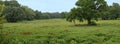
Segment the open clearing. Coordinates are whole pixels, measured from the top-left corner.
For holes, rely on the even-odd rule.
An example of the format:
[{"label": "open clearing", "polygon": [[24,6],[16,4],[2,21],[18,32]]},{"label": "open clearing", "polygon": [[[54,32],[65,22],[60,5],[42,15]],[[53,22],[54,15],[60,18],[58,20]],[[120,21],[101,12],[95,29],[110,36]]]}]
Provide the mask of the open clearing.
[{"label": "open clearing", "polygon": [[[74,24],[70,22],[68,22],[64,19],[50,19],[48,20],[38,20],[30,21],[26,21],[15,23],[4,23],[4,26],[3,33],[8,41],[9,44],[11,43],[12,44],[73,44],[71,43],[76,44],[119,44],[120,42],[120,20],[101,20],[96,23],[99,25],[95,26],[74,26]],[[84,24],[87,22],[80,22],[80,24]]]}]

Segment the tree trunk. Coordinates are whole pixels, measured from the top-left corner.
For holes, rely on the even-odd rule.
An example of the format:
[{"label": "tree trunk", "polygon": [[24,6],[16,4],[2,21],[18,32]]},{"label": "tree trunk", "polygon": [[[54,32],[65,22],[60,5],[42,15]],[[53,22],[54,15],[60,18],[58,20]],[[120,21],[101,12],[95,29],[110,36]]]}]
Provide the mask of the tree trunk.
[{"label": "tree trunk", "polygon": [[76,25],[75,19],[74,21],[73,19],[74,25]]},{"label": "tree trunk", "polygon": [[91,18],[89,18],[87,19],[88,25],[91,25]]}]

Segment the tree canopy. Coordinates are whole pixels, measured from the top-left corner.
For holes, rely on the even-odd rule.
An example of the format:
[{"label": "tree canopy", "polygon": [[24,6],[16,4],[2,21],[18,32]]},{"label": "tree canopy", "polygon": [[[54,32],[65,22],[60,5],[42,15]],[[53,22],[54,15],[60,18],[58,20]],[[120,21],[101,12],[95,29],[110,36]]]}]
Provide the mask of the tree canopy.
[{"label": "tree canopy", "polygon": [[[4,8],[6,9],[3,11],[3,13],[5,16],[8,22],[15,22],[23,20],[25,14],[23,10],[22,9],[18,7],[13,7],[9,6]],[[6,14],[6,12],[7,12],[7,13]]]},{"label": "tree canopy", "polygon": [[108,7],[106,13],[102,15],[102,19],[105,20],[115,20],[119,18],[120,18],[120,5],[117,3],[113,3],[112,5]]},{"label": "tree canopy", "polygon": [[98,20],[99,15],[101,15],[105,10],[106,12],[107,4],[105,1],[106,0],[79,0],[76,2],[76,6],[78,6],[72,9],[71,10],[71,11],[68,16],[67,19],[69,21],[75,21],[76,19],[80,21],[88,20],[86,21],[88,21],[88,25],[92,25],[92,21],[90,20],[94,20],[92,19],[97,20]]}]

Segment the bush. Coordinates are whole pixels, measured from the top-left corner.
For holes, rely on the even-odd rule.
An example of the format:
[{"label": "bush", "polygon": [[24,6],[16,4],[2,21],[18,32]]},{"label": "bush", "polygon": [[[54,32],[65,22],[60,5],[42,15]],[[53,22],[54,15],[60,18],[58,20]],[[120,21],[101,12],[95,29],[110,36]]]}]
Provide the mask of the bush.
[{"label": "bush", "polygon": [[91,25],[97,25],[97,23],[93,21],[92,20]]}]

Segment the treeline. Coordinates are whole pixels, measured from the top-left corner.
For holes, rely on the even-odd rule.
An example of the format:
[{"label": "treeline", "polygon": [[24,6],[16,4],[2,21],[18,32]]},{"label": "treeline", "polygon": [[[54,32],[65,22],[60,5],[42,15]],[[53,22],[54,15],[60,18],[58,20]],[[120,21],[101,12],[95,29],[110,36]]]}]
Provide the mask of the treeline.
[{"label": "treeline", "polygon": [[120,18],[120,5],[117,3],[113,3],[110,7],[109,5],[106,12],[104,12],[104,14],[102,15],[102,19],[105,20],[115,20]]},{"label": "treeline", "polygon": [[58,18],[65,18],[65,14],[67,14],[67,12],[63,12],[59,13],[60,12],[55,12],[51,13],[47,12],[42,13],[41,11],[35,10],[35,11],[27,6],[24,6],[20,4],[16,1],[15,0],[13,1],[0,1],[0,3],[4,4],[5,6],[1,15],[2,16],[4,16],[8,23],[9,22],[16,22],[20,21],[29,20],[27,21],[38,19],[45,19]]},{"label": "treeline", "polygon": [[[34,10],[28,7],[29,6],[24,6],[20,4],[15,0],[9,1],[5,0],[7,1],[0,1],[0,4],[4,4],[5,6],[1,15],[0,16],[4,16],[7,22],[15,22],[27,20],[28,21],[42,19],[46,19],[61,18],[65,18],[70,16],[68,15],[72,12],[60,12],[62,13],[58,12],[52,12],[54,13],[47,12],[43,12],[36,10]],[[99,16],[99,18],[102,18],[104,20],[115,20],[120,18],[120,5],[117,3],[113,3],[113,5],[107,7],[106,9],[107,10],[102,13],[104,14],[98,15],[96,16],[95,14],[96,17],[95,18]],[[90,18],[86,18],[88,15],[85,15],[86,13],[85,13],[81,16],[77,15],[79,16],[76,15],[78,14],[75,14],[75,16],[73,14],[72,18],[70,15],[71,19],[77,18],[76,17],[78,17],[77,20],[78,18],[82,19],[84,15],[84,18],[85,17],[85,19],[89,19]],[[73,11],[73,13],[77,13],[79,14],[81,11],[81,10],[78,12],[75,11],[77,10]],[[87,9],[84,10],[87,11],[88,7]],[[103,9],[99,10],[99,11],[103,11],[101,10]],[[71,11],[74,10],[73,8]],[[90,11],[91,14],[93,13],[95,12],[93,12],[91,13]],[[90,15],[89,17],[92,16],[92,15]],[[98,12],[97,14],[99,14]],[[89,13],[88,11],[87,14],[88,12]]]}]

